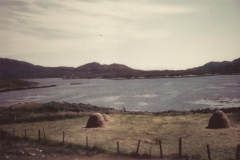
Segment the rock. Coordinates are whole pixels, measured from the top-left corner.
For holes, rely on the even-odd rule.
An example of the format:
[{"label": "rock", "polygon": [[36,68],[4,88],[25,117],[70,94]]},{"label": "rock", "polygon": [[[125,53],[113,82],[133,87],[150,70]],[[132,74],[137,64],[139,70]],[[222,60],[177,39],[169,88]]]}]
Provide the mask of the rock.
[{"label": "rock", "polygon": [[35,156],[36,154],[31,152],[27,153],[32,156]]}]

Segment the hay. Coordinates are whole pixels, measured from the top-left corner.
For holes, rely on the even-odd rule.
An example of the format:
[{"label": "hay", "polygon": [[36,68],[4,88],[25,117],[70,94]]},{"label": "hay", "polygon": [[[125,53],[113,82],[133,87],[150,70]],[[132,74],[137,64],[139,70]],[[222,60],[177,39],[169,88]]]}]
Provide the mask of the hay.
[{"label": "hay", "polygon": [[110,115],[109,117],[107,114],[102,114],[103,117],[106,122],[109,121],[111,121]]},{"label": "hay", "polygon": [[86,128],[92,128],[105,127],[105,121],[102,115],[103,114],[97,113],[92,114],[89,118],[86,126]]},{"label": "hay", "polygon": [[212,129],[216,129],[227,128],[231,128],[228,118],[225,113],[219,110],[217,110],[217,111],[213,113],[213,114],[209,120],[208,126],[205,128]]}]

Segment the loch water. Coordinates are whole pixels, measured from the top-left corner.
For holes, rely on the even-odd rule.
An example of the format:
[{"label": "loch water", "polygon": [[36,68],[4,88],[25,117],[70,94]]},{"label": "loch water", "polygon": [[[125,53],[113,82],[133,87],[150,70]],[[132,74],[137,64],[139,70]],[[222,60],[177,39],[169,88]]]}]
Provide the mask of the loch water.
[{"label": "loch water", "polygon": [[[115,80],[103,79],[62,79],[58,78],[38,79],[29,79],[27,80],[32,81],[47,85],[57,85],[57,87],[23,90],[0,93],[0,106],[6,106],[26,102],[45,102],[56,101],[60,102],[63,101],[73,103],[84,103],[99,106],[120,109],[124,107],[128,110],[141,111],[147,111],[154,112],[170,110],[188,110],[195,109],[231,107],[240,107],[240,75],[220,75],[216,76],[197,77],[181,78],[170,78],[148,79]],[[79,84],[72,85],[72,83],[81,83]]]}]

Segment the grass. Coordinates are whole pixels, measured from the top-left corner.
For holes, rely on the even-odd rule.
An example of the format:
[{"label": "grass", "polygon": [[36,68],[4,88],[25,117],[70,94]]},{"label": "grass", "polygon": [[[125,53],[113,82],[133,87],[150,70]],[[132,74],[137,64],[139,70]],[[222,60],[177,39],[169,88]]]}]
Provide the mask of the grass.
[{"label": "grass", "polygon": [[[129,159],[142,158],[144,159],[159,158],[159,151],[158,140],[161,139],[162,143],[163,152],[165,159],[174,159],[178,157],[178,140],[181,136],[183,145],[182,150],[183,159],[188,159],[192,158],[199,159],[207,159],[206,144],[210,144],[210,150],[217,149],[230,151],[235,153],[237,144],[240,142],[240,125],[238,119],[234,113],[227,113],[232,127],[231,129],[216,129],[218,130],[205,129],[211,114],[192,114],[171,116],[163,115],[153,116],[155,115],[137,114],[109,114],[113,121],[107,122],[107,127],[101,128],[89,129],[85,128],[89,116],[82,116],[78,118],[53,121],[45,121],[41,122],[1,125],[0,127],[5,131],[12,134],[12,128],[15,128],[15,135],[19,137],[24,137],[24,129],[27,129],[27,135],[30,141],[35,141],[34,145],[40,145],[37,143],[38,135],[38,130],[44,128],[46,134],[47,142],[46,142],[40,146],[48,156],[54,159],[54,155],[57,155],[58,159],[62,156],[66,158],[70,157],[78,159],[88,159],[89,157],[92,159]],[[230,155],[217,152],[212,152],[213,159],[226,160],[235,159],[234,155]],[[139,138],[141,140],[138,157],[135,154]],[[62,134],[65,130],[65,146],[62,148]],[[120,155],[116,155],[117,149],[117,141],[119,142],[120,148]],[[88,141],[89,149],[86,148],[86,136],[88,136]]]},{"label": "grass", "polygon": [[113,113],[118,113],[119,111],[112,108],[108,108],[93,106],[89,104],[76,103],[60,102],[50,102],[46,103],[20,103],[12,106],[0,107],[0,124],[6,124],[19,123],[32,122],[47,121],[51,120],[52,121],[70,118],[77,118],[83,116],[89,116],[92,112]]}]

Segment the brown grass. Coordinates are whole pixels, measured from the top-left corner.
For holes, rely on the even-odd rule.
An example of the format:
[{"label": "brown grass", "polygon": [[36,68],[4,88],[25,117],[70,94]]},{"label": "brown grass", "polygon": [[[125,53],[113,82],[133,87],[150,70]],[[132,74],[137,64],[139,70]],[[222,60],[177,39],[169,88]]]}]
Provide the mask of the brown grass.
[{"label": "brown grass", "polygon": [[[240,142],[240,125],[232,112],[227,115],[232,126],[231,130],[221,129],[213,130],[205,129],[211,114],[195,114],[172,116],[131,115],[129,114],[112,114],[110,115],[112,119],[105,128],[94,128],[90,129],[84,128],[88,120],[88,116],[84,116],[76,119],[69,119],[57,121],[53,121],[32,123],[28,123],[5,125],[1,125],[0,127],[7,132],[12,133],[12,128],[15,127],[15,134],[20,137],[24,137],[24,128],[28,130],[27,134],[30,139],[37,140],[38,136],[37,133],[38,129],[42,129],[44,127],[48,144],[62,143],[62,131],[65,131],[65,147],[60,149],[57,147],[44,148],[44,144],[41,148],[46,154],[46,156],[53,158],[54,153],[58,158],[63,157],[70,157],[78,159],[82,158],[85,159],[91,158],[92,159],[132,159],[134,158],[132,153],[136,152],[137,143],[140,138],[141,141],[139,154],[143,156],[137,158],[149,157],[145,155],[150,155],[150,148],[151,150],[151,158],[159,158],[159,152],[158,139],[162,140],[163,153],[166,159],[174,159],[178,157],[178,140],[181,136],[183,143],[182,150],[184,158],[199,157],[202,159],[207,159],[206,144],[210,145],[211,150],[216,149],[231,151],[235,153],[237,144]],[[234,155],[230,155],[216,152],[212,152],[213,159],[220,160],[227,160],[234,159]],[[83,149],[86,144],[86,137],[88,135],[89,147],[96,148],[91,151],[85,150]],[[118,140],[120,147],[120,156],[116,156],[116,144]],[[58,149],[63,151],[56,152]]]},{"label": "brown grass", "polygon": [[106,114],[102,114],[103,117],[106,122],[111,121],[111,120],[110,116]]}]

